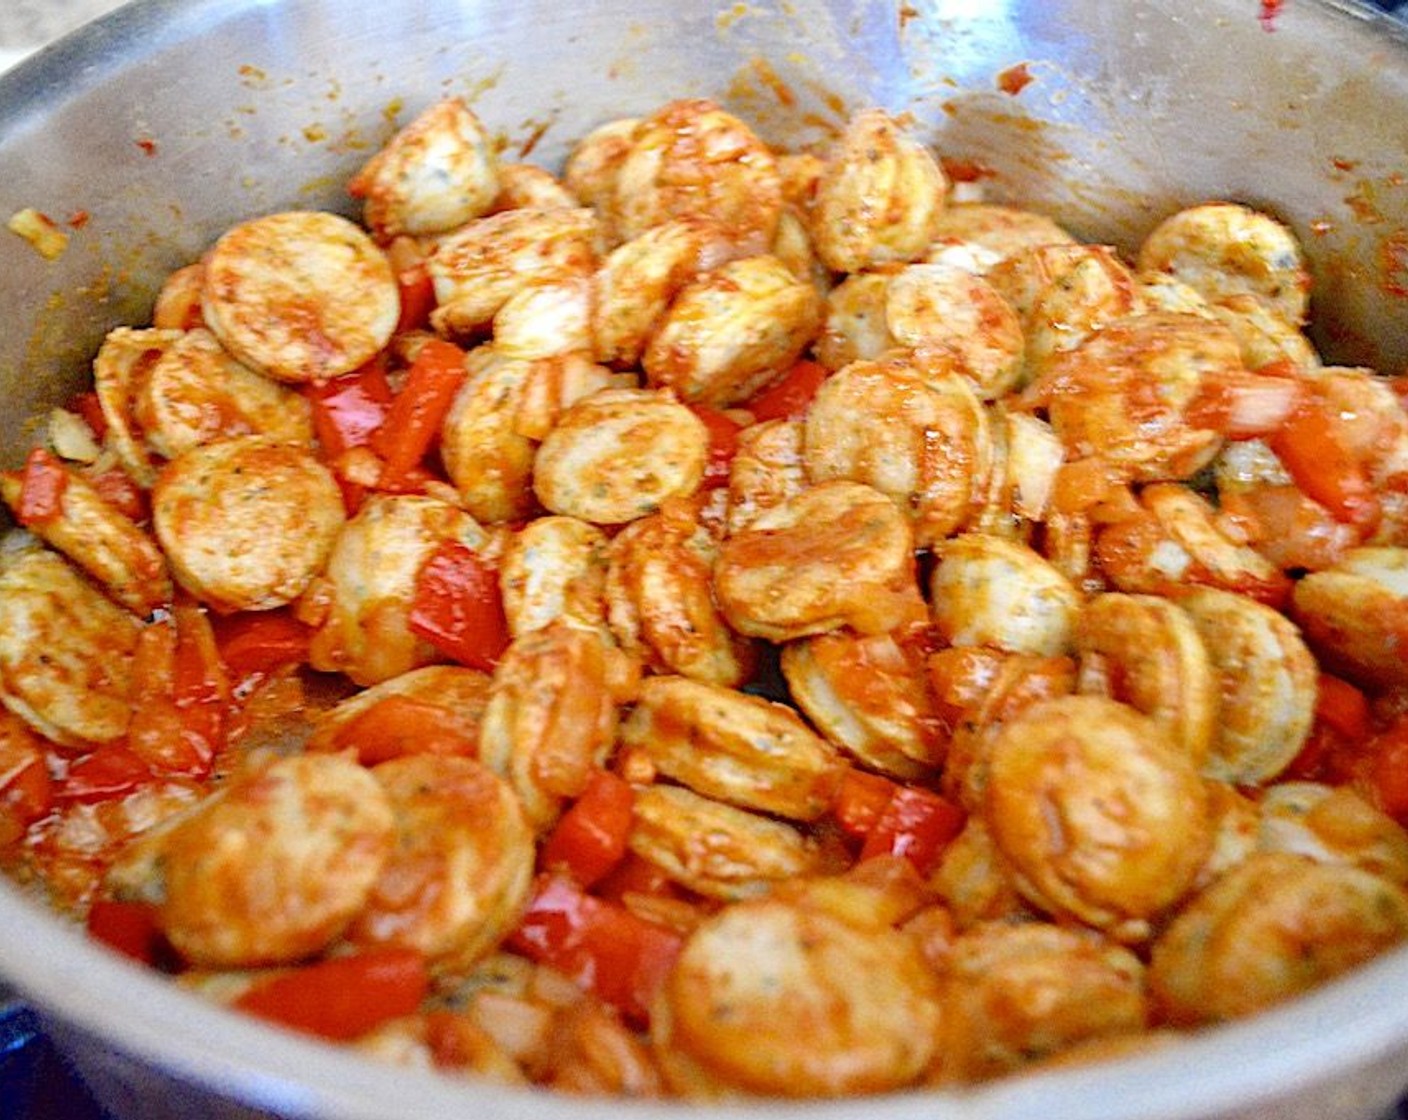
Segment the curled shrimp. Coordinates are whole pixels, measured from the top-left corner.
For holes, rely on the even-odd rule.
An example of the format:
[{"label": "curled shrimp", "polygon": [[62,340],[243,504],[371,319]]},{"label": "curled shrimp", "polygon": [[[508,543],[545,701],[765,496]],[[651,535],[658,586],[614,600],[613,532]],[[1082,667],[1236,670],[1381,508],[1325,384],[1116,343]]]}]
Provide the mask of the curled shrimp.
[{"label": "curled shrimp", "polygon": [[1377,688],[1408,683],[1408,664],[1400,653],[1408,642],[1408,596],[1403,593],[1404,575],[1408,570],[1408,549],[1377,546],[1349,549],[1337,563],[1321,572],[1314,572],[1297,581],[1292,596],[1292,616],[1300,626],[1309,645],[1325,665],[1365,685]]},{"label": "curled shrimp", "polygon": [[593,769],[601,765],[615,744],[620,705],[635,694],[637,667],[597,632],[577,628],[560,620],[516,638],[500,660],[480,731],[480,757],[494,772],[507,779],[521,800],[528,818],[536,829],[546,829],[557,819],[566,800],[581,794]]},{"label": "curled shrimp", "polygon": [[348,181],[348,193],[363,200],[363,220],[383,241],[400,234],[418,236],[448,232],[485,213],[499,193],[498,161],[491,139],[474,112],[459,98],[444,98],[430,106],[404,127]]},{"label": "curled shrimp", "polygon": [[1185,897],[1206,858],[1211,839],[1206,792],[1195,763],[1173,747],[1158,724],[1125,705],[1100,697],[1070,696],[1035,704],[1002,725],[992,742],[985,794],[986,819],[1001,853],[1013,868],[1017,888],[1038,907],[1055,915],[1069,915],[1126,943],[1149,938],[1155,920]]},{"label": "curled shrimp", "polygon": [[854,114],[828,156],[815,190],[815,200],[809,214],[813,242],[822,261],[834,271],[854,273],[880,263],[920,260],[933,240],[948,191],[948,181],[933,154],[901,130],[897,122],[883,110],[873,109]]},{"label": "curled shrimp", "polygon": [[702,924],[687,941],[652,1019],[652,1041],[668,1083],[689,1098],[716,1099],[758,1093],[800,1096],[892,1090],[914,1083],[930,1061],[941,1014],[936,982],[913,940],[895,930],[857,927],[821,909],[766,899],[731,906]]},{"label": "curled shrimp", "polygon": [[1305,856],[1281,852],[1261,852],[1236,865],[1187,905],[1159,936],[1152,948],[1149,978],[1154,1004],[1164,1021],[1181,1026],[1213,1023],[1246,1015],[1284,1001],[1349,970],[1408,939],[1408,893],[1394,883],[1356,867],[1322,863]]}]

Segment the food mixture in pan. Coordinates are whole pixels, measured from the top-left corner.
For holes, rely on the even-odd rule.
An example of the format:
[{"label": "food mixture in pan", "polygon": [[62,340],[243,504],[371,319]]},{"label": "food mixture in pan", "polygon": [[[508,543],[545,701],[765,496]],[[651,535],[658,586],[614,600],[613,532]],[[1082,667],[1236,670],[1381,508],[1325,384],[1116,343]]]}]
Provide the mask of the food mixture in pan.
[{"label": "food mixture in pan", "polygon": [[0,835],[10,873],[105,942],[210,999],[403,1065],[582,1093],[829,1096],[961,1084],[1153,1046],[1290,999],[1402,942],[1408,921],[1408,422],[1395,379],[1324,363],[1306,336],[1311,280],[1294,233],[1269,214],[1216,200],[1163,216],[1133,255],[1079,241],[1048,216],[986,201],[885,111],[858,111],[823,152],[779,152],[718,104],[693,99],[600,127],[577,144],[560,175],[510,160],[465,102],[449,97],[399,132],[348,184],[362,220],[297,210],[251,217],[169,278],[148,326],[113,329],[95,358],[93,388],[48,416],[24,465],[0,478],[16,523],[0,558]]}]

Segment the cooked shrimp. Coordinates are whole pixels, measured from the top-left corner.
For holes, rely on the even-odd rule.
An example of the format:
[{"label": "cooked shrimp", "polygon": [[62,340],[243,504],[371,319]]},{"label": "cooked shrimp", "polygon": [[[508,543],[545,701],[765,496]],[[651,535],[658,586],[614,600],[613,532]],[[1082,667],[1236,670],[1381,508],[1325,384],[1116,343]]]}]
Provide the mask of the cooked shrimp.
[{"label": "cooked shrimp", "polygon": [[356,370],[386,346],[400,319],[400,301],[396,280],[387,257],[357,225],[333,213],[293,211],[264,216],[237,225],[221,236],[206,258],[201,303],[206,324],[224,346],[238,361],[276,380],[297,384],[323,380]]},{"label": "cooked shrimp", "polygon": [[[623,118],[607,122],[593,129],[573,146],[566,158],[563,175],[564,185],[585,205],[603,211],[609,204],[622,163],[631,150],[634,135],[640,123],[639,118]],[[612,242],[621,240],[612,229]]]},{"label": "cooked shrimp", "polygon": [[164,352],[185,337],[185,331],[117,327],[106,335],[93,363],[94,389],[108,430],[106,439],[121,465],[139,486],[150,488],[156,479],[156,467],[135,420],[134,409],[139,392],[149,376],[151,368]]},{"label": "cooked shrimp", "polygon": [[523,1085],[526,1081],[522,1071],[510,1055],[470,1016],[441,1010],[394,1018],[360,1037],[352,1044],[357,1052],[372,1059],[399,1067],[450,1074],[468,1074],[504,1085]]},{"label": "cooked shrimp", "polygon": [[1336,787],[1308,781],[1285,781],[1269,786],[1260,799],[1258,845],[1261,850],[1291,852],[1313,858],[1321,862],[1352,865],[1404,886],[1408,886],[1408,830],[1349,787]]},{"label": "cooked shrimp", "polygon": [[965,1084],[1005,1075],[1084,1041],[1141,1031],[1149,1019],[1142,964],[1132,952],[1093,934],[1039,922],[1021,924],[983,923],[957,937],[942,974],[942,1017],[932,1079],[945,1084]]},{"label": "cooked shrimp", "polygon": [[674,389],[682,399],[723,407],[742,402],[786,372],[814,337],[822,315],[820,295],[812,284],[798,278],[774,256],[762,255],[733,260],[687,283],[670,304],[640,357],[650,385]]},{"label": "cooked shrimp", "polygon": [[589,1001],[583,1000],[560,1009],[554,1015],[539,1083],[554,1089],[576,1095],[651,1098],[662,1095],[662,1079],[653,1055],[647,1044],[616,1017]]},{"label": "cooked shrimp", "polygon": [[542,359],[570,353],[587,354],[592,348],[593,293],[589,276],[574,276],[529,285],[518,290],[501,305],[493,317],[492,330],[495,350],[508,359]]},{"label": "cooked shrimp", "polygon": [[914,350],[922,365],[955,371],[972,381],[983,400],[994,400],[1015,387],[1023,374],[1024,336],[1021,321],[1013,308],[992,284],[969,272],[944,264],[917,264],[904,267],[889,280],[885,309],[886,321],[891,335],[903,346]]},{"label": "cooked shrimp", "polygon": [[241,435],[262,434],[286,443],[312,444],[311,404],[300,394],[250,369],[235,360],[209,331],[196,327],[175,340],[153,362],[145,378],[138,381],[131,411],[149,448],[167,460],[201,444]]},{"label": "cooked shrimp", "polygon": [[822,324],[813,346],[816,359],[830,370],[839,370],[853,362],[879,360],[899,345],[885,318],[890,282],[900,266],[891,265],[847,275],[827,293]]},{"label": "cooked shrimp", "polygon": [[1057,355],[1073,349],[1109,323],[1145,310],[1140,289],[1131,271],[1109,247],[1049,242],[1018,251],[992,267],[984,276],[1019,314],[1025,339],[1026,380],[1041,374]]},{"label": "cooked shrimp", "polygon": [[669,219],[690,216],[710,219],[718,223],[747,255],[765,252],[772,241],[783,205],[781,180],[773,154],[748,125],[710,100],[698,99],[671,101],[639,122],[631,134],[629,148],[616,166],[611,192],[604,201],[612,227],[620,240],[628,240]]},{"label": "cooked shrimp", "polygon": [[1408,549],[1380,546],[1351,549],[1332,567],[1308,575],[1296,582],[1292,598],[1293,617],[1299,624],[1310,647],[1332,671],[1338,671],[1367,686],[1377,688],[1408,684],[1408,661],[1402,654],[1408,647]]},{"label": "cooked shrimp", "polygon": [[468,338],[481,332],[508,298],[529,285],[589,275],[597,265],[597,220],[593,211],[583,208],[523,209],[508,210],[472,221],[437,240],[425,264],[433,282],[437,305],[431,323],[442,333]]},{"label": "cooked shrimp", "polygon": [[942,791],[974,814],[983,811],[992,744],[1003,723],[1038,702],[1074,693],[1078,674],[1074,658],[1001,652],[989,647],[955,646],[930,654],[926,668],[941,711],[954,727],[942,774]]},{"label": "cooked shrimp", "polygon": [[1225,518],[1201,496],[1181,484],[1164,483],[1147,486],[1138,495],[1139,514],[1098,529],[1093,550],[1101,571],[1119,590],[1179,597],[1194,587],[1212,587],[1243,594],[1278,607],[1290,592],[1291,580],[1247,542],[1234,523]]},{"label": "cooked shrimp", "polygon": [[363,220],[383,241],[400,234],[419,236],[448,232],[485,213],[499,192],[498,160],[492,140],[475,114],[460,97],[438,100],[400,130],[346,184],[351,196],[363,199]]},{"label": "cooked shrimp", "polygon": [[1323,863],[1287,852],[1256,853],[1230,870],[1180,912],[1154,942],[1149,971],[1151,994],[1160,1017],[1176,1026],[1219,1022],[1256,1012],[1300,994],[1355,967],[1408,939],[1408,893],[1392,882],[1355,867]]},{"label": "cooked shrimp", "polygon": [[698,274],[723,264],[735,253],[716,224],[704,217],[681,217],[654,226],[613,249],[593,277],[595,303],[593,308],[594,356],[603,363],[636,364],[675,297]]},{"label": "cooked shrimp", "polygon": [[396,821],[393,848],[360,911],[345,934],[354,943],[407,945],[425,953],[434,966],[452,970],[467,967],[497,945],[518,922],[529,895],[535,855],[532,830],[512,789],[483,765],[469,758],[420,754],[383,762],[371,771],[385,792]]},{"label": "cooked shrimp", "polygon": [[713,599],[712,573],[720,542],[702,519],[704,498],[668,500],[657,513],[630,523],[611,540],[605,589],[610,627],[624,650],[656,671],[674,673],[713,684],[733,687],[744,683],[755,662],[753,643],[731,631]]},{"label": "cooked shrimp", "polygon": [[[1176,748],[1200,768],[1204,766],[1219,728],[1221,676],[1204,642],[1204,634],[1175,603],[1155,596],[1112,593],[1095,597],[1082,607],[1075,629],[1075,647],[1080,663],[1079,691],[1114,698],[1151,717],[1165,729]],[[1227,651],[1227,664],[1235,664],[1235,652]],[[1228,682],[1230,693],[1236,682]]]},{"label": "cooked shrimp", "polygon": [[1306,316],[1310,278],[1298,240],[1289,228],[1268,215],[1232,202],[1215,202],[1187,208],[1166,218],[1146,238],[1138,251],[1139,270],[1169,272],[1215,303],[1233,295],[1250,294],[1265,300],[1289,323],[1302,324]]},{"label": "cooked shrimp", "polygon": [[201,306],[201,293],[204,283],[204,262],[198,261],[175,270],[167,276],[156,296],[152,314],[152,326],[157,329],[190,330],[203,326]]},{"label": "cooked shrimp", "polygon": [[1161,726],[1123,704],[1100,697],[1069,696],[1033,705],[1002,725],[992,744],[985,798],[987,823],[1022,895],[1054,916],[1071,916],[1126,943],[1148,939],[1154,921],[1186,895],[1207,855],[1211,840],[1206,793],[1194,762],[1172,746]]},{"label": "cooked shrimp", "polygon": [[1051,218],[1029,210],[993,203],[967,202],[948,205],[939,217],[930,251],[931,255],[956,242],[972,245],[1000,259],[1013,256],[1023,250],[1043,245],[1075,243],[1075,238]]},{"label": "cooked shrimp", "polygon": [[889,361],[854,363],[823,381],[804,419],[804,462],[809,479],[816,483],[842,479],[868,485],[885,494],[913,521],[916,545],[930,547],[966,525],[989,486],[993,462],[993,439],[988,416],[967,380],[954,375],[928,379],[906,359]]},{"label": "cooked shrimp", "polygon": [[1275,365],[1302,373],[1313,373],[1321,367],[1321,360],[1313,344],[1296,324],[1287,320],[1266,300],[1252,294],[1233,294],[1209,305],[1210,312],[1233,332],[1239,341],[1244,365],[1252,371]]},{"label": "cooked shrimp", "polygon": [[244,967],[294,962],[321,951],[339,937],[365,905],[396,843],[391,800],[370,772],[340,754],[311,754],[275,760],[239,775],[165,834],[161,847],[162,898],[158,914],[161,928],[174,947],[192,964],[215,968]]},{"label": "cooked shrimp", "polygon": [[777,419],[749,425],[738,432],[737,449],[729,464],[727,527],[730,533],[737,532],[761,513],[802,492],[807,484],[803,455],[803,428],[799,421]]},{"label": "cooked shrimp", "polygon": [[538,517],[513,535],[505,548],[500,567],[500,584],[510,633],[516,637],[544,627],[559,619],[589,629],[606,632],[606,581],[608,565],[608,538],[595,526],[575,518],[560,516]]},{"label": "cooked shrimp", "polygon": [[614,745],[620,706],[633,697],[637,681],[635,665],[597,633],[559,621],[517,637],[499,661],[480,733],[480,757],[496,773],[508,781],[519,797],[530,824],[542,831],[556,821],[566,800],[582,793],[593,769],[602,765]]},{"label": "cooked shrimp", "polygon": [[832,287],[832,275],[819,258],[812,243],[809,231],[801,212],[789,205],[782,212],[774,238],[768,250],[769,254],[777,259],[797,278],[811,284],[821,296],[825,296]]},{"label": "cooked shrimp", "polygon": [[816,735],[790,707],[730,689],[677,676],[654,676],[642,682],[638,701],[621,728],[621,744],[648,757],[657,773],[684,784],[698,793],[745,808],[803,821],[815,820],[831,806],[843,772],[840,757],[830,743]]},{"label": "cooked shrimp", "polygon": [[727,620],[739,633],[782,642],[849,626],[863,634],[884,633],[922,617],[924,607],[917,588],[912,535],[906,518],[883,493],[862,484],[838,481],[821,483],[765,511],[722,543],[714,574],[715,595]]},{"label": "cooked shrimp", "polygon": [[931,1060],[942,1014],[936,982],[913,940],[895,930],[857,927],[822,910],[768,899],[731,906],[703,924],[686,943],[652,1018],[652,1040],[668,1083],[687,1097],[714,1099],[761,1093],[799,1097],[897,1090],[915,1082]]},{"label": "cooked shrimp", "polygon": [[533,479],[534,492],[548,510],[600,525],[621,524],[656,511],[668,498],[692,495],[703,478],[708,449],[708,434],[703,422],[666,390],[608,389],[585,398],[566,410],[536,452]]},{"label": "cooked shrimp", "polygon": [[940,560],[929,581],[932,617],[942,637],[951,645],[985,645],[1008,651],[1052,656],[1070,652],[1081,596],[1066,578],[1036,552],[1023,544],[987,534],[967,533],[941,543],[937,549]]},{"label": "cooked shrimp", "polygon": [[1191,619],[1210,658],[1221,698],[1220,711],[1204,773],[1230,782],[1248,784],[1265,782],[1279,775],[1298,754],[1310,731],[1315,711],[1317,665],[1296,627],[1280,613],[1247,597],[1215,589],[1200,589],[1178,599],[1178,606]]},{"label": "cooked shrimp", "polygon": [[639,389],[639,379],[634,372],[615,373],[580,353],[565,353],[529,362],[520,396],[516,397],[513,430],[527,438],[542,442],[570,406],[601,389]]},{"label": "cooked shrimp", "polygon": [[868,768],[902,779],[915,779],[932,773],[942,761],[947,744],[921,665],[889,634],[862,636],[843,631],[801,639],[783,646],[780,666],[792,699],[823,734]]},{"label": "cooked shrimp", "polygon": [[1046,402],[1050,421],[1072,458],[1102,456],[1121,477],[1145,481],[1187,478],[1211,460],[1222,443],[1219,433],[1193,425],[1186,414],[1206,380],[1242,370],[1235,337],[1218,323],[1191,315],[1157,312],[1117,320],[1083,339],[1075,348],[1055,355],[1029,391],[1033,399]]},{"label": "cooked shrimp", "polygon": [[491,210],[575,208],[585,204],[571,190],[545,169],[527,163],[501,163],[498,169],[499,188]]},{"label": "cooked shrimp", "polygon": [[130,717],[131,661],[141,624],[138,619],[108,599],[59,555],[41,547],[12,552],[0,559],[0,701],[39,733],[59,745],[74,749],[114,741],[125,735]]},{"label": "cooked shrimp", "polygon": [[789,824],[706,797],[683,787],[657,784],[636,789],[628,846],[635,854],[664,871],[671,878],[707,898],[733,901],[765,894],[771,886],[817,870],[820,858],[816,843]]},{"label": "cooked shrimp", "polygon": [[[444,750],[449,743],[471,754],[477,749],[479,731],[492,682],[489,673],[459,665],[430,665],[404,673],[358,691],[317,716],[305,749],[309,751],[355,750],[365,759],[367,745],[358,740],[357,724],[360,717],[386,699],[395,697],[432,710],[446,736],[427,743],[410,731],[395,746],[394,755]],[[390,757],[384,744],[378,743],[374,752],[380,761]]]},{"label": "cooked shrimp", "polygon": [[[531,487],[534,458],[538,443],[559,412],[558,402],[531,398],[554,395],[538,382],[553,381],[552,370],[539,367],[556,365],[508,358],[491,344],[472,349],[466,360],[467,376],[441,426],[440,452],[446,470],[469,514],[487,523],[526,518],[537,508]],[[585,394],[598,386],[590,367],[576,387]],[[526,412],[548,413],[524,423]]]},{"label": "cooked shrimp", "polygon": [[[150,535],[105,499],[99,490],[80,473],[64,469],[64,484],[58,499],[56,515],[30,526],[30,531],[66,556],[102,585],[117,602],[143,618],[172,599],[172,586],[165,559]],[[10,472],[0,473],[0,497],[15,511],[21,506],[23,486],[19,476]]]},{"label": "cooked shrimp", "polygon": [[346,519],[341,493],[331,472],[308,450],[256,435],[198,446],[171,461],[160,472],[152,495],[153,527],[177,581],[192,594],[222,610],[263,610],[293,602],[322,570]]},{"label": "cooked shrimp", "polygon": [[455,506],[430,496],[402,496],[376,496],[367,501],[336,538],[322,577],[311,587],[301,606],[301,613],[317,628],[311,641],[309,664],[319,671],[344,673],[361,686],[371,685],[441,659],[431,646],[409,630],[408,620],[418,572],[425,561],[444,541],[456,541],[478,551],[488,539],[474,518]]},{"label": "cooked shrimp", "polygon": [[1245,859],[1259,848],[1260,807],[1257,801],[1234,785],[1219,780],[1206,780],[1205,785],[1208,796],[1208,809],[1213,838],[1209,854],[1195,882],[1194,891],[1200,891],[1225,872]]},{"label": "cooked shrimp", "polygon": [[869,109],[853,116],[830,153],[815,189],[815,199],[808,216],[814,245],[822,261],[834,271],[854,273],[878,264],[920,260],[933,241],[948,192],[948,181],[933,154],[901,130],[896,120],[881,109]]},{"label": "cooked shrimp", "polygon": [[1017,891],[981,815],[971,815],[958,836],[945,847],[940,862],[929,878],[929,884],[948,910],[958,931],[965,930],[984,922],[1030,920],[1036,916]]}]

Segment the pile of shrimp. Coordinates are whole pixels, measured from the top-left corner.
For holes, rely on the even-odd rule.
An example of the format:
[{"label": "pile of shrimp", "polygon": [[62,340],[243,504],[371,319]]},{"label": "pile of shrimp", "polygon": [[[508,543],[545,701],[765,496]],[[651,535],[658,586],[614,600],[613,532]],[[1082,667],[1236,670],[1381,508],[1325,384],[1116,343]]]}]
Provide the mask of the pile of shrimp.
[{"label": "pile of shrimp", "polygon": [[[291,210],[236,225],[162,289],[150,326],[113,329],[94,361],[96,409],[55,409],[40,436],[66,477],[56,510],[9,534],[0,568],[0,830],[11,871],[79,921],[100,900],[149,904],[177,982],[226,1004],[270,976],[392,945],[422,954],[433,981],[420,1004],[347,1040],[379,1061],[576,1092],[723,1098],[832,1096],[958,1085],[1155,1046],[1296,997],[1408,938],[1408,836],[1366,763],[1316,764],[1331,686],[1361,699],[1366,737],[1394,723],[1408,698],[1408,421],[1390,378],[1324,363],[1306,334],[1311,276],[1293,231],[1268,213],[1217,200],[1166,215],[1132,256],[1078,239],[1048,216],[987,200],[885,110],[860,110],[817,152],[779,152],[720,104],[688,99],[603,125],[576,143],[560,174],[512,161],[463,99],[445,98],[398,132],[350,182],[363,219]],[[602,771],[630,786],[630,828],[608,901],[670,936],[673,947],[645,1006],[627,1010],[523,949],[515,933],[536,896],[562,878],[541,859],[546,841]],[[224,621],[280,611],[310,632],[304,663],[238,683],[220,748],[202,771],[152,731],[154,627],[207,642]],[[392,472],[367,440],[334,449],[320,439],[312,403],[320,389],[379,361],[394,390],[432,340],[463,348],[464,378],[417,470]],[[417,574],[445,541],[465,547],[496,572],[510,642],[489,667],[453,662],[408,620]],[[849,797],[857,788],[924,791],[952,807],[955,833],[922,860],[903,842],[867,854]],[[447,736],[358,751],[356,720],[388,697],[437,712]],[[92,760],[117,745],[141,756],[149,778],[111,797],[92,796]],[[427,318],[407,324],[404,278],[419,269],[434,292]],[[817,375],[785,408],[753,409],[801,368]],[[1307,425],[1334,454],[1306,469]],[[24,473],[4,475],[5,501],[23,509]],[[90,795],[62,796],[78,773]]]}]

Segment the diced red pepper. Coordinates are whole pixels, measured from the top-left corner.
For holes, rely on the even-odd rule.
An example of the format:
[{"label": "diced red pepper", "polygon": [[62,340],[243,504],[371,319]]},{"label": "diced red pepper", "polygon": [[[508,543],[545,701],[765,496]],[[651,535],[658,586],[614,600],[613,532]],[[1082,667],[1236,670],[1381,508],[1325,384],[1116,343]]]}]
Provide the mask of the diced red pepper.
[{"label": "diced red pepper", "polygon": [[695,404],[690,406],[695,415],[703,422],[708,433],[708,456],[702,486],[707,489],[727,485],[732,461],[738,450],[738,437],[741,426],[722,411],[703,404]]},{"label": "diced red pepper", "polygon": [[624,908],[588,894],[567,876],[551,875],[541,877],[521,925],[509,939],[510,947],[535,961],[548,965],[619,1010],[628,1023],[639,1026],[648,1022],[650,1006],[673,966],[683,942],[679,934],[644,920]]},{"label": "diced red pepper", "polygon": [[99,899],[92,902],[87,919],[87,930],[90,936],[129,957],[149,966],[156,966],[164,957],[167,946],[160,925],[158,908],[154,905],[146,902]]},{"label": "diced red pepper", "polygon": [[233,1002],[239,1010],[302,1032],[339,1042],[355,1039],[387,1021],[415,1012],[430,990],[430,975],[424,956],[413,949],[392,947],[368,950],[356,955],[329,959],[274,976],[255,985]]},{"label": "diced red pepper", "polygon": [[438,705],[406,696],[390,695],[367,708],[338,729],[333,739],[335,749],[354,749],[362,765],[372,766],[388,760],[413,754],[456,755],[473,758],[477,753],[477,743],[447,724],[446,711]]},{"label": "diced red pepper", "polygon": [[742,405],[759,422],[774,419],[795,419],[805,413],[817,391],[828,375],[826,368],[811,360],[803,359],[796,362],[780,380],[762,390]]},{"label": "diced red pepper", "polygon": [[132,751],[117,745],[108,745],[78,759],[71,764],[56,791],[56,797],[61,800],[82,803],[95,803],[125,797],[153,780],[153,773],[144,760]]},{"label": "diced red pepper", "polygon": [[898,788],[896,783],[884,777],[859,770],[852,769],[847,771],[839,787],[833,808],[833,812],[842,828],[852,837],[864,838],[874,829]]},{"label": "diced red pepper", "polygon": [[122,469],[114,468],[85,474],[86,479],[106,502],[132,521],[141,522],[148,520],[150,512],[147,494]]},{"label": "diced red pepper", "polygon": [[82,418],[98,441],[102,441],[107,433],[108,425],[96,392],[89,390],[75,395],[69,402],[68,409]]},{"label": "diced red pepper", "polygon": [[400,333],[424,328],[429,324],[430,315],[436,304],[433,282],[427,268],[424,254],[415,240],[407,236],[399,236],[392,239],[386,251],[395,274],[400,296],[401,313],[396,330]]},{"label": "diced red pepper", "polygon": [[1336,432],[1334,421],[1323,402],[1302,403],[1270,438],[1270,445],[1301,491],[1327,508],[1337,520],[1357,527],[1366,535],[1377,526],[1383,512],[1367,473],[1348,451]]},{"label": "diced red pepper", "polygon": [[314,430],[326,458],[333,461],[352,448],[367,446],[374,432],[384,423],[391,406],[393,398],[382,358],[370,362],[354,373],[309,386],[304,391],[312,406]]},{"label": "diced red pepper", "polygon": [[427,560],[418,572],[409,619],[409,628],[449,658],[468,666],[490,672],[511,641],[498,581],[498,571],[471,549],[456,541],[445,541]]},{"label": "diced red pepper", "polygon": [[583,792],[557,823],[544,844],[539,865],[547,871],[565,871],[584,887],[592,886],[605,877],[625,857],[633,816],[634,794],[628,782],[608,771],[601,770],[594,773]]},{"label": "diced red pepper", "polygon": [[859,857],[862,861],[879,855],[892,855],[906,857],[922,875],[927,875],[937,863],[945,848],[962,830],[967,815],[961,808],[936,793],[920,787],[899,786],[866,838]]},{"label": "diced red pepper", "polygon": [[54,792],[41,740],[7,712],[0,724],[0,847],[15,842],[23,837],[29,826],[49,813],[52,807]]},{"label": "diced red pepper", "polygon": [[45,448],[35,447],[28,455],[24,466],[19,473],[21,485],[19,500],[14,512],[19,524],[26,527],[40,526],[52,522],[62,514],[63,498],[69,479],[67,470],[59,459]]},{"label": "diced red pepper", "polygon": [[258,612],[243,612],[216,620],[214,626],[219,655],[231,681],[241,681],[255,675],[265,675],[282,666],[307,662],[312,631],[285,609]]},{"label": "diced red pepper", "polygon": [[1315,709],[1315,718],[1327,724],[1340,736],[1352,743],[1362,743],[1371,733],[1371,715],[1369,701],[1363,692],[1345,680],[1322,672],[1318,676]]},{"label": "diced red pepper", "polygon": [[1375,799],[1381,810],[1408,826],[1408,719],[1402,719],[1369,741],[1373,763],[1370,771]]},{"label": "diced red pepper", "polygon": [[385,462],[385,475],[390,482],[399,479],[418,465],[438,438],[442,423],[467,375],[464,364],[465,354],[459,347],[439,339],[430,339],[422,345],[408,372],[404,385],[391,404],[383,424],[371,435],[370,446]]}]

